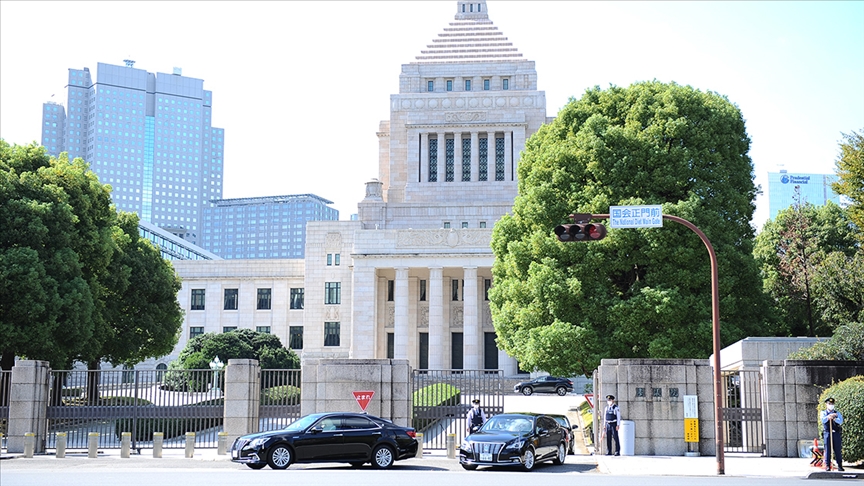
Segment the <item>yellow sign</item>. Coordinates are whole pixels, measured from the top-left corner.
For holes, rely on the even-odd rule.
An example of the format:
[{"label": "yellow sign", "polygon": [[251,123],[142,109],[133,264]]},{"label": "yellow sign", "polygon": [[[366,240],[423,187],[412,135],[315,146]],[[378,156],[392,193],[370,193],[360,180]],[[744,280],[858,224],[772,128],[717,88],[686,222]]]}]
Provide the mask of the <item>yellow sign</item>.
[{"label": "yellow sign", "polygon": [[697,418],[684,418],[685,442],[699,443],[699,427]]}]

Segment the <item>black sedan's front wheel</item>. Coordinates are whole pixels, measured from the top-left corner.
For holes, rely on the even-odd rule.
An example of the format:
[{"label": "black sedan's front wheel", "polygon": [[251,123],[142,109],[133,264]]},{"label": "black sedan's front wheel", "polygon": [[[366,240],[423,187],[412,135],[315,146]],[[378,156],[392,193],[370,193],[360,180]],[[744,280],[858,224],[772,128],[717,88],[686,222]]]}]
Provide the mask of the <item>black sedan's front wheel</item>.
[{"label": "black sedan's front wheel", "polygon": [[393,451],[389,446],[383,445],[378,445],[373,451],[371,465],[372,463],[373,468],[380,469],[386,469],[392,466],[395,460]]},{"label": "black sedan's front wheel", "polygon": [[522,388],[522,394],[526,396],[529,396],[533,394],[533,388],[529,386]]},{"label": "black sedan's front wheel", "polygon": [[293,455],[291,450],[286,444],[277,444],[270,449],[267,456],[268,460],[268,465],[273,469],[285,469],[290,465],[293,460]]},{"label": "black sedan's front wheel", "polygon": [[523,462],[522,466],[525,471],[530,471],[534,469],[535,463],[535,454],[533,449],[529,447],[525,452],[523,456]]},{"label": "black sedan's front wheel", "polygon": [[567,394],[567,390],[566,387],[560,386],[556,389],[556,393],[560,396],[564,396]]}]

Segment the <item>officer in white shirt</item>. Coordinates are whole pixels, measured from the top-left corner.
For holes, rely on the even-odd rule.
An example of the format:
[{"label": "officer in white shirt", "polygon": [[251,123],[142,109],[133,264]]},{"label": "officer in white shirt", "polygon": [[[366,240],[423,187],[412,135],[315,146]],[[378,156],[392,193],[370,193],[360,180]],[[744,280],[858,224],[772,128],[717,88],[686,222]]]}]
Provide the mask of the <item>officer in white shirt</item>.
[{"label": "officer in white shirt", "polygon": [[620,456],[620,445],[618,431],[620,427],[621,419],[620,409],[616,403],[614,395],[606,395],[607,405],[604,410],[604,431],[603,433],[606,437],[606,455],[613,455],[612,446],[613,439],[615,444],[614,456]]}]

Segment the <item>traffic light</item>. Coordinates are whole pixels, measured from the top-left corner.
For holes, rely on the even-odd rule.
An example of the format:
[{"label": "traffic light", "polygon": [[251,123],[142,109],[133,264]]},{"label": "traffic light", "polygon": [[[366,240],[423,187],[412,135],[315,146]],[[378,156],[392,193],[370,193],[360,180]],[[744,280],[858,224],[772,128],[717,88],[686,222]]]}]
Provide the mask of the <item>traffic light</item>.
[{"label": "traffic light", "polygon": [[565,242],[582,241],[597,241],[603,239],[606,235],[606,229],[604,225],[592,223],[585,223],[581,224],[568,224],[556,226],[553,230],[557,236],[559,241]]}]

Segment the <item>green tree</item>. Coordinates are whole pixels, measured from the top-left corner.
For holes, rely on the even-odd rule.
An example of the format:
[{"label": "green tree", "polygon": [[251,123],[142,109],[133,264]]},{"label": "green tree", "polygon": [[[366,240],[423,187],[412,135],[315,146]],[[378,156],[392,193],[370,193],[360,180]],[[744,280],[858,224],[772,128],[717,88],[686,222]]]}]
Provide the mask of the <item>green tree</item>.
[{"label": "green tree", "polygon": [[719,259],[722,341],[727,343],[752,335],[764,335],[770,331],[764,324],[769,310],[752,253],[753,230],[750,225],[757,190],[752,181],[753,165],[748,155],[750,143],[740,110],[721,95],[657,81],[638,83],[627,88],[591,89],[565,106],[553,122],[544,126],[528,140],[519,165],[519,189],[512,213],[496,223],[493,234],[495,284],[489,293],[499,346],[518,359],[524,368],[542,369],[555,374],[575,374],[593,370],[602,358],[649,357],[664,358],[707,357],[712,349],[710,266],[707,251],[698,236],[685,227],[666,221],[662,229],[611,229],[603,241],[588,243],[560,243],[551,230],[571,213],[607,213],[611,205],[662,204],[664,213],[683,217],[700,227],[712,242]]},{"label": "green tree", "polygon": [[65,153],[58,158],[50,157],[44,148],[36,145],[13,146],[0,139],[0,354],[0,368],[11,369],[16,356],[50,361],[55,367],[68,366],[91,338],[102,308],[102,285],[100,281],[109,266],[114,248],[112,237],[116,214],[111,204],[109,188],[101,184],[81,158],[69,162]]},{"label": "green tree", "polygon": [[816,306],[822,319],[830,328],[835,329],[842,325],[854,322],[864,322],[864,249],[860,249],[852,256],[847,256],[844,252],[836,251],[828,254],[816,269],[813,280],[814,292],[816,296]]},{"label": "green tree", "polygon": [[856,232],[845,210],[831,202],[823,206],[796,203],[779,213],[775,219],[767,222],[756,239],[754,255],[760,266],[763,279],[763,288],[773,301],[777,324],[775,331],[778,335],[795,336],[828,336],[839,322],[839,314],[844,306],[841,296],[846,285],[853,284],[854,279],[837,279],[843,272],[832,277],[819,269],[827,257],[836,251],[839,259],[851,258],[857,250]]},{"label": "green tree", "polygon": [[[832,184],[832,189],[838,194],[844,195],[850,198],[852,202],[848,209],[851,220],[856,224],[859,229],[864,228],[864,133],[853,132],[849,134],[843,134],[843,140],[840,144],[840,155],[836,163],[837,174],[839,179],[836,183]],[[864,238],[860,231],[858,236]]]},{"label": "green tree", "polygon": [[277,336],[248,329],[239,329],[225,333],[208,333],[197,336],[189,340],[179,356],[177,362],[177,368],[184,369],[208,369],[210,361],[217,356],[223,362],[227,363],[229,359],[257,359],[261,367],[267,369],[297,369],[301,366],[299,358],[293,350],[286,349]]},{"label": "green tree", "polygon": [[833,336],[829,339],[817,343],[809,347],[801,349],[790,354],[788,359],[809,360],[864,360],[864,323],[855,322],[838,327]]}]

